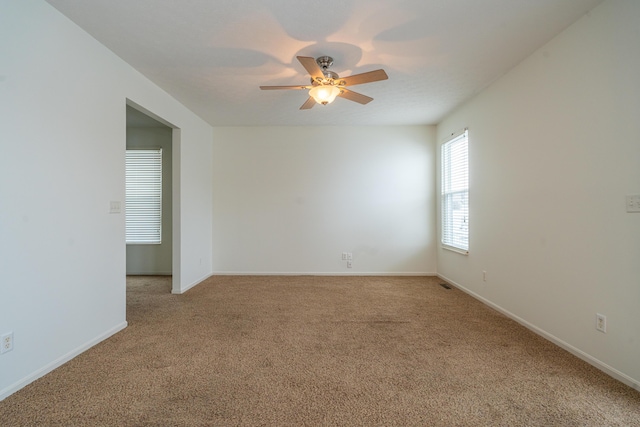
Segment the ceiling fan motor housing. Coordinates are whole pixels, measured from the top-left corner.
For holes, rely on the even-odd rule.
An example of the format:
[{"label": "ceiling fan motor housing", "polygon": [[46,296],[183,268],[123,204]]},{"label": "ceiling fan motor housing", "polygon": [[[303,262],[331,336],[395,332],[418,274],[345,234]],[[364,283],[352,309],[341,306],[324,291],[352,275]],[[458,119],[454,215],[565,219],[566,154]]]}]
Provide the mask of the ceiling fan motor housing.
[{"label": "ceiling fan motor housing", "polygon": [[316,62],[320,68],[324,76],[324,81],[322,81],[318,78],[311,78],[312,85],[318,85],[333,84],[333,81],[339,79],[339,75],[332,71],[330,71],[327,69],[333,65],[333,58],[326,56],[321,56],[316,59]]},{"label": "ceiling fan motor housing", "polygon": [[325,78],[324,79],[316,78],[317,79],[311,78],[310,80],[313,86],[314,85],[324,85],[329,84],[333,85],[338,83],[339,77],[337,73],[331,71],[327,71],[323,70],[323,73]]}]

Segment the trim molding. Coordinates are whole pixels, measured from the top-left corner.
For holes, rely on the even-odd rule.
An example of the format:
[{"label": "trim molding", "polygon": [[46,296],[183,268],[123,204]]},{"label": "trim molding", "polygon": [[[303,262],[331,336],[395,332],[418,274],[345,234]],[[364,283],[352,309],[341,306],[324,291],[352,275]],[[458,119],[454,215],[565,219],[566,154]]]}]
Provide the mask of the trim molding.
[{"label": "trim molding", "polygon": [[436,275],[451,284],[457,288],[499,312],[537,334],[607,374],[634,389],[640,391],[640,382],[619,371],[596,358],[573,346],[519,317],[498,305],[481,296],[441,274]]},{"label": "trim molding", "polygon": [[212,274],[208,274],[184,287],[182,287],[179,289],[173,289],[172,287],[171,293],[174,294],[180,295],[186,292],[190,289],[201,283],[210,277],[214,275]]},{"label": "trim molding", "polygon": [[357,271],[348,273],[346,272],[271,272],[249,271],[218,271],[212,273],[211,276],[409,276],[432,277],[438,276],[438,274],[434,272],[365,272]]},{"label": "trim molding", "polygon": [[105,340],[128,326],[128,323],[125,321],[108,330],[89,341],[39,369],[20,380],[0,391],[0,401],[4,400],[7,397],[36,380],[51,372],[62,365],[84,352],[95,345]]},{"label": "trim molding", "polygon": [[168,271],[170,272],[127,272],[126,275],[129,276],[172,276],[172,272]]}]

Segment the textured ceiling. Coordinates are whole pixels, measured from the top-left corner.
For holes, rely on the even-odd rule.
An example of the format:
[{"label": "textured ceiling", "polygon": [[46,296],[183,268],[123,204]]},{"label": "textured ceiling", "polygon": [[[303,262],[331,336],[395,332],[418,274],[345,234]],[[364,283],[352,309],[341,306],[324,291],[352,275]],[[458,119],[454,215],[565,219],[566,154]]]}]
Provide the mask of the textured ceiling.
[{"label": "textured ceiling", "polygon": [[[327,0],[318,1],[278,0],[47,0],[51,4],[110,49],[213,126],[290,125],[392,125],[435,124],[456,107],[495,80],[598,4],[601,0]],[[306,85],[309,81],[307,73],[296,59],[297,55],[316,57],[326,55],[334,57],[333,70],[342,77],[381,68],[387,72],[389,80],[350,87],[357,92],[373,97],[373,102],[362,105],[340,98],[328,106],[317,105],[309,110],[298,110],[308,96],[303,90],[261,91],[259,85]]]}]

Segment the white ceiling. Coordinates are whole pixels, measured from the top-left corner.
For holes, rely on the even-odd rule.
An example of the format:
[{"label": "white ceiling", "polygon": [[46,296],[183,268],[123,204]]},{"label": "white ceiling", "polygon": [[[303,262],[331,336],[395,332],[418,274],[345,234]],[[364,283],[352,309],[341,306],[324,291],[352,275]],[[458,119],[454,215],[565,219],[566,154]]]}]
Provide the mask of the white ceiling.
[{"label": "white ceiling", "polygon": [[[448,113],[491,83],[598,4],[600,0],[184,0],[46,0],[102,43],[213,126],[234,125],[393,125],[436,124]],[[349,87],[357,92],[373,97],[373,102],[363,105],[340,98],[328,106],[317,105],[309,110],[298,110],[308,96],[305,92],[293,90],[261,91],[259,85],[304,85],[309,83],[308,74],[296,59],[298,55],[315,57],[326,55],[334,57],[333,70],[342,77],[381,68],[387,72],[389,80]]]}]

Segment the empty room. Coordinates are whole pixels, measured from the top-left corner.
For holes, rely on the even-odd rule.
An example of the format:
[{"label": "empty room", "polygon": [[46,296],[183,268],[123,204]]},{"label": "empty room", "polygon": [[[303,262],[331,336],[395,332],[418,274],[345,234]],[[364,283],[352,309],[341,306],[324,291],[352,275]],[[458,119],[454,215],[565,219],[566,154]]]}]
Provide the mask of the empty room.
[{"label": "empty room", "polygon": [[0,273],[0,425],[209,425],[640,426],[640,2],[633,0],[354,0],[311,2],[276,0],[161,2],[149,0],[0,0]]}]

